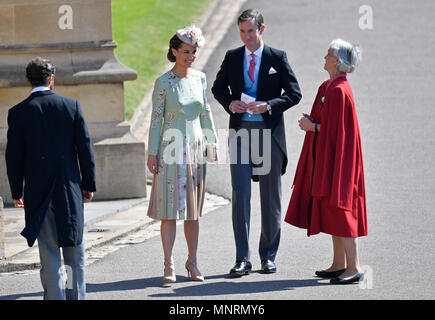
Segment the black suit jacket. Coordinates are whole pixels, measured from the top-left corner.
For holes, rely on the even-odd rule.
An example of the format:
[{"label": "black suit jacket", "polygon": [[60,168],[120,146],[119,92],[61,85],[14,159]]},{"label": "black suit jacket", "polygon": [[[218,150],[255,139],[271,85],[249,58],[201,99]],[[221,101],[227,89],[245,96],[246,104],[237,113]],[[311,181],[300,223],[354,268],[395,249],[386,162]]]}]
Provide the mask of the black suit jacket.
[{"label": "black suit jacket", "polygon": [[[281,172],[284,175],[287,164],[287,155],[283,112],[295,105],[298,104],[302,96],[300,90],[297,80],[287,60],[286,52],[264,45],[258,77],[257,97],[256,101],[265,101],[272,107],[272,116],[267,112],[263,113],[262,116],[267,127],[272,130],[272,137],[276,140],[284,155],[284,160]],[[227,51],[223,62],[218,72],[211,91],[216,99],[230,115],[229,128],[237,129],[243,114],[232,113],[229,108],[230,105],[233,100],[240,100],[244,87],[244,62],[245,46]],[[277,73],[269,74],[269,71],[273,67]]]},{"label": "black suit jacket", "polygon": [[9,110],[6,155],[7,172],[13,199],[22,198],[24,190],[25,220],[25,228],[21,234],[27,239],[29,246],[33,246],[38,235],[50,202],[51,202],[55,216],[59,246],[75,246],[81,244],[83,237],[84,213],[82,190],[96,191],[94,158],[89,133],[78,101],[58,95],[51,91],[34,92],[26,99]]}]

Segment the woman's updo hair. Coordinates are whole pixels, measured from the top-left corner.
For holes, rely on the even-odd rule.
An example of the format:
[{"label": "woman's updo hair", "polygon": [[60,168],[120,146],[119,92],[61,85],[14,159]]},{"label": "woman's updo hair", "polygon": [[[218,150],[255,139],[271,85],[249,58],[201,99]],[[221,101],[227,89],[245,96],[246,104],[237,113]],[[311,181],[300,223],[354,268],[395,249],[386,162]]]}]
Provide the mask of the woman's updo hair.
[{"label": "woman's updo hair", "polygon": [[175,35],[170,39],[169,44],[169,49],[167,55],[168,60],[171,62],[175,62],[177,60],[172,52],[172,48],[176,50],[177,50],[181,47],[183,42],[179,39],[177,35]]},{"label": "woman's updo hair", "polygon": [[350,73],[354,71],[361,61],[361,49],[359,45],[354,45],[344,40],[340,39],[335,39],[329,44],[329,49],[334,51],[334,56],[338,58],[339,62],[337,66],[338,71],[343,72]]}]

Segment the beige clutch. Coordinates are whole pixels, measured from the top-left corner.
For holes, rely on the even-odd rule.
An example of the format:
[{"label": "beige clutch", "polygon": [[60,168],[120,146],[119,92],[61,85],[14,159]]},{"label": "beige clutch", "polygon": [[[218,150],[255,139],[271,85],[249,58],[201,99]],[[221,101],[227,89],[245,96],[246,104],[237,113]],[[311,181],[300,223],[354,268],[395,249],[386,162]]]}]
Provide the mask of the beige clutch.
[{"label": "beige clutch", "polygon": [[209,162],[214,162],[218,160],[217,151],[217,145],[215,144],[207,144],[206,149],[206,160]]}]

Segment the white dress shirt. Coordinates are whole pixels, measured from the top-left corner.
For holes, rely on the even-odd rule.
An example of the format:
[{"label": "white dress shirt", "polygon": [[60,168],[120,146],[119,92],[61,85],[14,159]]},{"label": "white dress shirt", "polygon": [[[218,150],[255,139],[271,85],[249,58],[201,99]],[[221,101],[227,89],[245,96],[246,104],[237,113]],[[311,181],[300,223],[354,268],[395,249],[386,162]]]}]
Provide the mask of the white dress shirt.
[{"label": "white dress shirt", "polygon": [[263,49],[264,49],[264,44],[265,43],[261,42],[261,46],[254,52],[249,51],[249,50],[245,45],[245,68],[244,70],[248,71],[249,69],[251,58],[252,60],[251,53],[254,53],[255,57],[255,62],[254,79],[257,79],[260,67]]},{"label": "white dress shirt", "polygon": [[[262,41],[261,44],[259,48],[254,52],[253,52],[255,56],[255,61],[254,80],[257,79],[261,62],[262,54],[264,48],[264,44]],[[245,45],[245,59],[244,72],[249,70],[250,62],[252,58],[251,55],[252,51],[251,53],[248,48]],[[231,108],[232,100],[229,107],[230,111],[234,113],[234,112]]]},{"label": "white dress shirt", "polygon": [[33,89],[32,89],[31,93],[43,91],[52,90],[49,87],[45,86],[40,86],[38,87],[37,87]]}]

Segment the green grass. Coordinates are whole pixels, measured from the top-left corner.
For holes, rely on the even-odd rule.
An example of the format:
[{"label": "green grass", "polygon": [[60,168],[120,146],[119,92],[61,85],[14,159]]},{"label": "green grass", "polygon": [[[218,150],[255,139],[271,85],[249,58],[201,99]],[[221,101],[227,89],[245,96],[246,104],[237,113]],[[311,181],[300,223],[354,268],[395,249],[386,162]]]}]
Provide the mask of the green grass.
[{"label": "green grass", "polygon": [[201,17],[212,0],[112,0],[113,37],[119,46],[115,49],[115,56],[125,65],[135,70],[138,74],[137,80],[124,82],[125,111],[126,119],[130,119],[145,94],[151,90],[156,78],[165,72],[164,68],[168,62],[166,56],[170,38],[174,35],[176,30],[192,23],[199,24]]}]

